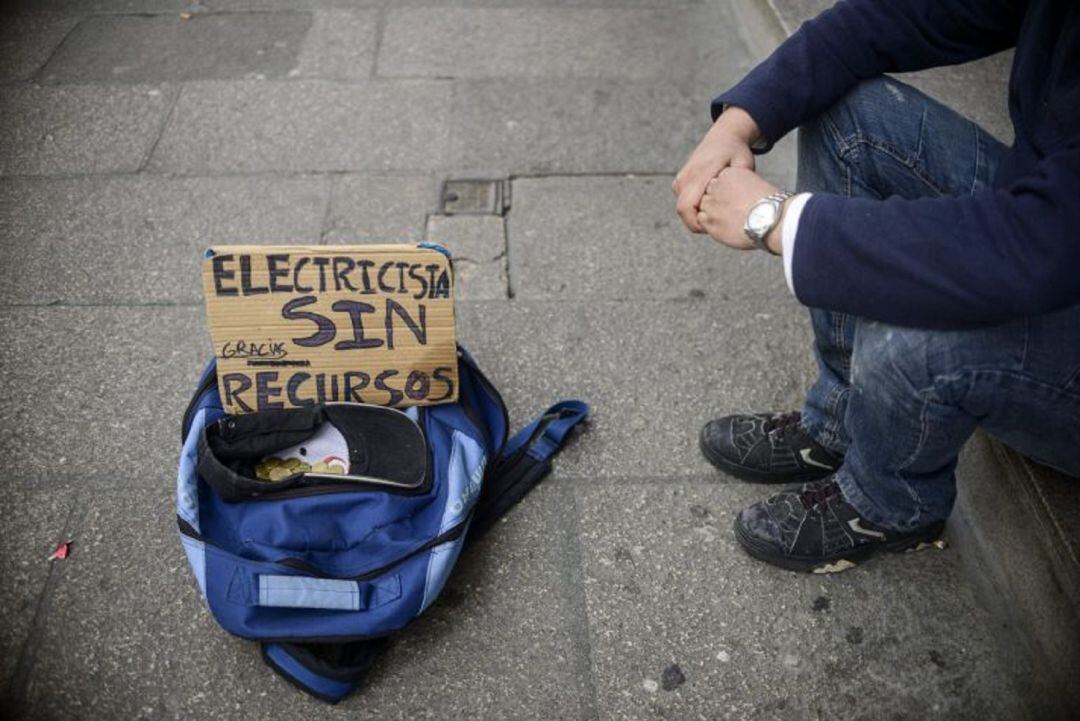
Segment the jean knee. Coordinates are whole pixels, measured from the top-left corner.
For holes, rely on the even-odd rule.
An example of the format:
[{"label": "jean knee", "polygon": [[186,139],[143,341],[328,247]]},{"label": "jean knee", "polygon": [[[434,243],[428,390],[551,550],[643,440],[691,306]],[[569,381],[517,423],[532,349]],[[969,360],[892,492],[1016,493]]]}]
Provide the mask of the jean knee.
[{"label": "jean knee", "polygon": [[827,110],[799,129],[799,190],[831,192],[848,195],[874,194],[884,182],[882,170],[878,165],[883,160],[882,154],[901,164],[912,164],[919,145],[925,103],[924,97],[917,89],[883,76],[861,82]]},{"label": "jean knee", "polygon": [[832,131],[846,144],[859,137],[888,137],[894,134],[897,127],[921,121],[925,105],[925,96],[918,90],[901,82],[885,76],[862,81],[849,91],[823,115],[827,123],[831,123]]},{"label": "jean knee", "polygon": [[898,402],[903,398],[921,397],[934,389],[935,381],[929,365],[929,358],[936,339],[933,331],[894,326],[878,322],[861,320],[856,328],[851,369],[851,383],[858,391],[883,400]]}]

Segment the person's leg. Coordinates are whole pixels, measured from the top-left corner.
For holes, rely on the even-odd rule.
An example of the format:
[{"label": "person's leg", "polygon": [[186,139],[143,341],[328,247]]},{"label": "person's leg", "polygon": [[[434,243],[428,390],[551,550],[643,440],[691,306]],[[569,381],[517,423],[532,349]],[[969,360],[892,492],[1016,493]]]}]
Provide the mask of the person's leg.
[{"label": "person's leg", "polygon": [[1080,475],[1080,306],[1041,317],[983,329],[944,332],[900,328],[866,321],[857,323],[850,398],[845,419],[853,438],[843,465],[834,477],[846,500],[867,520],[893,531],[910,531],[943,521],[950,515],[955,497],[955,469],[960,448],[978,425],[1018,450],[1073,475]]},{"label": "person's leg", "polygon": [[[1010,445],[1044,463],[1080,476],[1080,307],[992,328],[947,332],[900,328],[851,317],[841,324],[835,314],[814,313],[819,359],[824,371],[807,404],[806,421],[819,438],[829,443],[829,428],[843,428],[846,455],[835,476],[745,507],[736,521],[737,537],[750,554],[781,566],[823,572],[842,570],[877,550],[903,550],[935,538],[951,511],[955,493],[955,468],[960,448],[979,424]],[[990,184],[1002,146],[977,126],[920,93],[890,80],[879,80],[861,86],[804,130],[803,148],[814,148],[800,160],[803,178],[830,177],[828,189],[854,195],[919,197],[976,193]]]},{"label": "person's leg", "polygon": [[[815,120],[799,129],[799,190],[881,198],[897,196],[910,198],[971,194],[989,185],[1004,147],[972,122],[911,87],[886,77],[864,82]],[[704,425],[699,442],[703,453],[712,464],[736,477],[759,482],[794,483],[822,478],[837,469],[852,439],[845,421],[850,392],[850,363],[859,318],[822,310],[811,310],[815,352],[820,374],[807,396],[801,414],[738,414],[715,419]],[[845,282],[840,272],[836,283]]]},{"label": "person's leg", "polygon": [[[864,82],[824,114],[799,129],[797,190],[884,199],[894,195],[909,198],[972,193],[989,184],[1004,147],[972,122],[911,87],[886,77]],[[808,393],[802,412],[802,425],[813,439],[838,455],[844,455],[850,442],[844,421],[849,394],[850,364],[857,320],[850,315],[818,309],[810,309],[819,377]]]},{"label": "person's leg", "polygon": [[849,398],[845,420],[851,439],[847,455],[835,475],[745,507],[734,524],[737,538],[750,555],[782,567],[820,573],[842,571],[881,550],[902,551],[935,541],[951,511],[955,495],[955,469],[960,448],[979,424],[1018,450],[1070,474],[1080,476],[1080,310],[1079,306],[1048,315],[983,329],[945,332],[903,328],[862,320],[856,323]]}]

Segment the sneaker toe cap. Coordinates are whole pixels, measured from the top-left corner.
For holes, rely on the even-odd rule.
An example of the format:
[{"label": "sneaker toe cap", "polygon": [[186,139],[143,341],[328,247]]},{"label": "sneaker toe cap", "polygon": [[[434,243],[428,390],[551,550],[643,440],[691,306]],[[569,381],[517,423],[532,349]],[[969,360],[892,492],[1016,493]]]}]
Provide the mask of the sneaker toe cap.
[{"label": "sneaker toe cap", "polygon": [[780,526],[765,503],[759,502],[749,505],[740,511],[737,518],[737,522],[743,533],[757,541],[778,546],[782,545],[783,535]]},{"label": "sneaker toe cap", "polygon": [[739,454],[734,444],[734,426],[735,418],[730,416],[711,420],[703,426],[700,437],[701,445],[713,454],[734,460],[738,459]]}]

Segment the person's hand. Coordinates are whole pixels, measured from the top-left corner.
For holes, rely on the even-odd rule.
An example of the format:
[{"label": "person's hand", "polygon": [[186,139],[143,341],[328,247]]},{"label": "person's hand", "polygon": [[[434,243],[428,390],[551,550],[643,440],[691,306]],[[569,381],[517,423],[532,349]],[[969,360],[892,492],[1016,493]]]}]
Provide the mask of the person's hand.
[{"label": "person's hand", "polygon": [[[736,167],[728,167],[721,171],[718,176],[708,182],[696,218],[697,222],[711,237],[729,247],[741,250],[750,250],[756,247],[754,243],[744,232],[744,226],[751,207],[762,198],[777,192],[777,188],[752,170]],[[783,215],[780,220],[766,237],[766,243],[773,252],[780,254]]]},{"label": "person's hand", "polygon": [[676,176],[672,187],[677,198],[676,210],[688,229],[696,233],[705,232],[696,217],[708,182],[728,167],[755,169],[755,162],[751,146],[759,140],[761,136],[759,128],[751,116],[741,108],[730,106],[723,112]]}]

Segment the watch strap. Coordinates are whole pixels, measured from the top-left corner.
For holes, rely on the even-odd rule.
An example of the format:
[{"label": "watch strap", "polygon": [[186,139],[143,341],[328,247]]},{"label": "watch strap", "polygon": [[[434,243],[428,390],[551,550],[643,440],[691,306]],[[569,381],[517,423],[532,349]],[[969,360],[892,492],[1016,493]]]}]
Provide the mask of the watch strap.
[{"label": "watch strap", "polygon": [[[782,213],[778,213],[775,221],[764,233],[758,234],[751,233],[747,230],[747,234],[758,248],[772,255],[780,255],[769,248],[765,239],[768,234],[772,231],[782,215]],[[782,208],[783,204],[796,194],[786,191],[778,191],[763,198],[753,205],[769,201],[776,203],[778,209]]]}]

